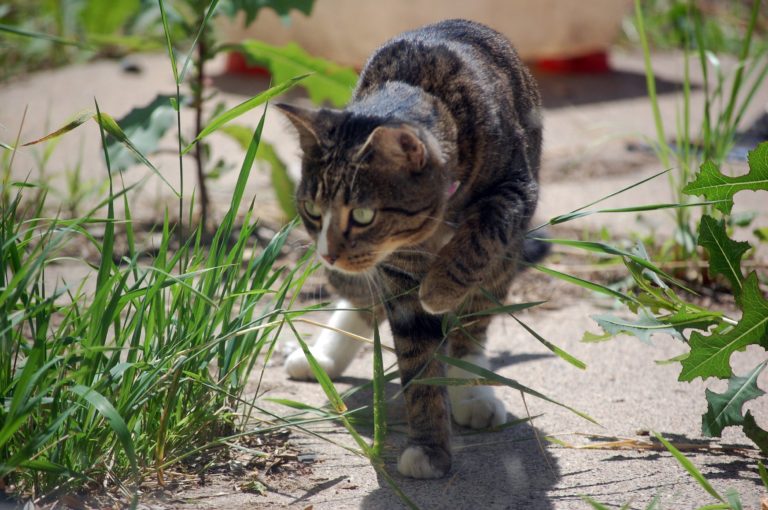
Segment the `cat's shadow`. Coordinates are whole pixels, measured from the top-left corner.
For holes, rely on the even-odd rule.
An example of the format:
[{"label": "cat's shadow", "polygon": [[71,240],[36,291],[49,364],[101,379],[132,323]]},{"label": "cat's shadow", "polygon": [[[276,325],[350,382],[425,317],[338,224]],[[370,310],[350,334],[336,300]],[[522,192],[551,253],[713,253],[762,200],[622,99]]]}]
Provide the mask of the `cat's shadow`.
[{"label": "cat's shadow", "polygon": [[[540,444],[537,439],[545,434],[534,430],[530,422],[524,421],[501,431],[477,432],[454,425],[453,447],[454,451],[453,468],[447,477],[437,480],[415,480],[401,476],[396,469],[397,455],[405,444],[405,410],[398,380],[386,384],[388,432],[384,452],[385,468],[400,490],[420,509],[517,509],[546,510],[554,507],[547,497],[547,492],[560,480],[560,471],[555,458],[548,452],[546,443]],[[381,473],[377,473],[379,488],[366,495],[360,507],[369,510],[404,508],[408,507]],[[367,406],[372,400],[372,391],[368,387],[359,390],[345,399],[350,409]],[[346,377],[342,381],[354,384],[365,384],[362,379]],[[359,431],[372,437],[372,427],[362,426]],[[371,416],[364,413],[359,423]],[[517,421],[519,417],[510,415],[509,420]]]}]

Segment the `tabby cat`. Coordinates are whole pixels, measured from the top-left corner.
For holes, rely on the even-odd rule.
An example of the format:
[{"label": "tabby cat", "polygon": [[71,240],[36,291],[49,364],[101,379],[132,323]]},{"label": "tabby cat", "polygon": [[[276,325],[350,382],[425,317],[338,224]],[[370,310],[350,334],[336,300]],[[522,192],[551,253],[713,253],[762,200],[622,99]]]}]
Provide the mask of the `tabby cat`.
[{"label": "tabby cat", "polygon": [[[523,238],[536,205],[542,134],[540,99],[535,82],[505,37],[480,23],[452,19],[401,34],[379,48],[366,63],[351,101],[344,110],[302,108],[285,104],[278,105],[297,129],[303,154],[302,178],[297,191],[298,210],[326,268],[328,280],[344,300],[339,302],[330,322],[331,327],[370,337],[374,314],[385,315],[392,330],[409,426],[409,440],[397,463],[401,474],[417,478],[439,478],[451,467],[450,416],[459,424],[479,429],[506,422],[507,412],[490,387],[419,385],[413,379],[436,377],[473,377],[457,367],[446,368],[432,355],[447,346],[448,355],[488,368],[483,344],[490,319],[486,316],[467,317],[462,327],[443,334],[442,317],[449,312],[463,316],[491,307],[504,300],[523,250]],[[326,329],[311,350],[331,377],[339,376],[354,357],[360,342]],[[301,349],[287,358],[286,368],[291,378],[313,378]]]}]

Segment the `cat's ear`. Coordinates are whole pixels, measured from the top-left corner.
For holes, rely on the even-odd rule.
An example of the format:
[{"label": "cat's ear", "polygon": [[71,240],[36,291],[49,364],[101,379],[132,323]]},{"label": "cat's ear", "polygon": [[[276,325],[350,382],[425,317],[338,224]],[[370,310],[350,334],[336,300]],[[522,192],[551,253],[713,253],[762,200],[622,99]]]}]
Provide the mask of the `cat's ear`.
[{"label": "cat's ear", "polygon": [[277,103],[273,105],[280,110],[291,122],[298,132],[301,149],[306,153],[315,147],[320,143],[317,131],[317,122],[318,110],[300,107],[283,103]]},{"label": "cat's ear", "polygon": [[428,149],[411,126],[379,126],[374,130],[360,149],[359,155],[372,150],[377,156],[382,157],[399,168],[406,168],[412,171],[420,171],[425,167],[428,159]]}]

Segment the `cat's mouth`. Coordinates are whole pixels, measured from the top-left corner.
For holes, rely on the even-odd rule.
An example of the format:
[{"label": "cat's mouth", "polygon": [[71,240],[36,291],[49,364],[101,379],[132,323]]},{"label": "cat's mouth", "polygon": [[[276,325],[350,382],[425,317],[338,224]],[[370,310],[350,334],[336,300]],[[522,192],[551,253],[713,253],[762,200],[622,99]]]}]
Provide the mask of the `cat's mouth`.
[{"label": "cat's mouth", "polygon": [[365,254],[349,255],[343,255],[337,258],[320,257],[323,264],[330,270],[351,274],[358,274],[366,272],[372,269],[378,262],[377,258],[370,252]]}]

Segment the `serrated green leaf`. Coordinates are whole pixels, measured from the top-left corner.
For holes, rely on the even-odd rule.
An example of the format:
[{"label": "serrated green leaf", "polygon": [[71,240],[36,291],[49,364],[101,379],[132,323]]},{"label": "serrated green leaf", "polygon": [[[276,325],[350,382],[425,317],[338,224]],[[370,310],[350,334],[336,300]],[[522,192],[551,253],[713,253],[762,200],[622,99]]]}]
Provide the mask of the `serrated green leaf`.
[{"label": "serrated green leaf", "polygon": [[[768,455],[768,432],[760,427],[756,422],[750,411],[747,411],[744,417],[743,426],[743,430],[747,437],[755,443],[764,455]],[[763,480],[765,484],[768,489],[768,482],[765,477]]]},{"label": "serrated green leaf", "polygon": [[698,332],[693,333],[690,340],[690,356],[682,362],[682,370],[679,377],[679,381],[690,381],[698,377],[705,379],[709,377],[730,378],[732,374],[730,363],[730,356],[735,351],[751,344],[759,344],[767,348],[766,332],[768,325],[768,302],[760,291],[757,274],[753,272],[745,279],[741,302],[743,310],[742,318],[736,326],[726,332],[716,333],[706,336]]},{"label": "serrated green leaf", "polygon": [[282,47],[274,46],[255,40],[246,40],[236,47],[244,53],[249,60],[267,66],[275,80],[281,82],[298,75],[312,74],[301,84],[307,91],[312,101],[318,104],[328,100],[337,107],[341,107],[349,101],[357,80],[357,75],[354,70],[336,64],[321,58],[312,57],[296,43],[289,43]]},{"label": "serrated green leaf", "polygon": [[686,308],[682,308],[673,314],[669,315],[663,317],[663,322],[667,323],[681,333],[687,329],[694,329],[707,330],[710,326],[721,323],[722,314],[718,312],[706,310],[690,310]]},{"label": "serrated green leaf", "polygon": [[315,0],[225,0],[222,4],[222,12],[232,18],[240,11],[245,12],[245,26],[250,25],[256,18],[260,10],[266,8],[271,8],[280,16],[287,16],[291,9],[296,9],[309,17]]},{"label": "serrated green leaf", "polygon": [[[176,123],[176,113],[171,102],[175,97],[164,95],[158,95],[150,103],[145,106],[134,108],[125,116],[117,122],[138,151],[144,154],[149,154],[155,151],[161,138]],[[107,148],[113,169],[124,170],[140,160],[133,151],[114,137],[110,137],[107,142]]]},{"label": "serrated green leaf", "polygon": [[725,427],[743,425],[742,407],[748,401],[759,397],[766,393],[757,387],[757,378],[766,366],[767,361],[760,364],[751,372],[743,377],[734,375],[729,381],[727,390],[723,393],[717,393],[707,389],[705,393],[708,404],[708,410],[702,417],[702,433],[707,436],[719,437]]},{"label": "serrated green leaf", "polygon": [[622,333],[633,335],[645,343],[651,344],[651,335],[656,334],[667,334],[682,339],[682,335],[677,330],[666,323],[660,321],[643,308],[639,308],[638,319],[635,321],[623,319],[608,314],[596,315],[591,316],[605,332],[611,335],[616,335]]},{"label": "serrated green leaf", "polygon": [[705,162],[702,166],[694,181],[685,186],[682,191],[690,195],[704,196],[707,200],[720,202],[714,205],[719,210],[726,214],[730,214],[733,204],[733,196],[740,191],[747,190],[757,191],[761,190],[768,191],[768,142],[763,142],[754,150],[749,153],[748,160],[750,170],[747,174],[736,177],[729,177],[722,174],[714,163],[710,161]]},{"label": "serrated green leaf", "polygon": [[719,222],[710,216],[704,215],[700,221],[698,244],[707,250],[710,258],[709,270],[711,274],[721,274],[729,280],[734,294],[738,303],[742,290],[743,275],[740,268],[741,258],[750,247],[749,242],[737,242],[729,238],[726,232],[724,222]]}]

